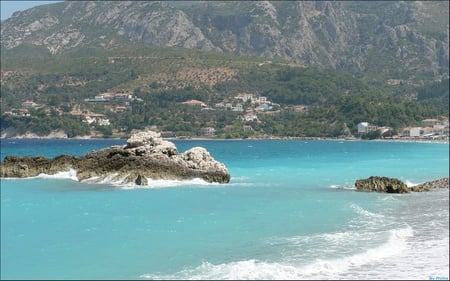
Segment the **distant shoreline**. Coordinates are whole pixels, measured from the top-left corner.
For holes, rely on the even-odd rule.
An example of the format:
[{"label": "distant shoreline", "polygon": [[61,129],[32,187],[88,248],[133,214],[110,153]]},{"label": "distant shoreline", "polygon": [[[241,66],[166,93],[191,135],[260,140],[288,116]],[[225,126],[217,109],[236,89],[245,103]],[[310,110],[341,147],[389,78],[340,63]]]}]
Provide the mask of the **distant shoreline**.
[{"label": "distant shoreline", "polygon": [[[163,137],[164,139],[169,140],[191,140],[200,141],[204,140],[206,141],[213,140],[228,141],[251,140],[292,140],[315,141],[335,141],[344,142],[363,141],[386,142],[403,142],[426,143],[438,143],[449,144],[449,139],[445,140],[439,139],[440,140],[418,139],[408,139],[404,138],[394,139],[379,139],[367,140],[356,138],[337,138],[315,137],[280,137],[273,136],[269,137],[249,138],[225,138],[203,137]],[[87,136],[67,137],[43,136],[39,136],[32,134],[34,135],[23,135],[11,137],[0,137],[0,141],[7,140],[34,139],[45,140],[43,139],[54,140],[58,139],[75,140],[115,140],[126,139],[126,136],[118,137],[106,137],[108,138]]]}]

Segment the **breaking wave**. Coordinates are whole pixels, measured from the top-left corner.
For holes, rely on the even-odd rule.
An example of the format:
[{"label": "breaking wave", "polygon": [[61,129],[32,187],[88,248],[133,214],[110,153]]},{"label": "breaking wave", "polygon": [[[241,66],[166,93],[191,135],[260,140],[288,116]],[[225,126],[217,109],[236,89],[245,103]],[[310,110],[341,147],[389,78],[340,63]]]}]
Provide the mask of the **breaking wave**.
[{"label": "breaking wave", "polygon": [[121,184],[120,187],[123,189],[147,188],[156,188],[173,187],[189,185],[202,186],[208,186],[219,185],[219,183],[210,183],[203,180],[204,179],[196,178],[188,180],[164,180],[160,179],[156,180],[156,179],[147,178],[148,184],[139,186],[132,183],[130,184],[124,184],[126,185]]},{"label": "breaking wave", "polygon": [[[336,258],[325,259],[321,258],[316,258],[307,262],[300,262],[293,257],[292,260],[284,262],[271,262],[252,259],[220,264],[213,264],[209,262],[203,262],[200,266],[193,268],[186,268],[178,272],[171,274],[143,274],[138,277],[145,279],[158,280],[241,280],[245,279],[256,280],[291,280],[314,279],[361,279],[360,272],[360,268],[366,265],[371,265],[378,262],[382,264],[386,258],[398,255],[407,249],[407,239],[413,236],[413,231],[411,227],[405,227],[388,231],[388,238],[386,242],[376,247],[370,248],[358,253]],[[326,240],[340,240],[344,237],[349,238],[347,234],[337,233],[337,237],[331,237],[335,234],[327,234]]]},{"label": "breaking wave", "polygon": [[77,172],[73,169],[71,169],[67,171],[61,171],[51,175],[43,173],[40,174],[36,176],[24,178],[13,178],[15,177],[7,178],[2,178],[2,180],[18,180],[37,179],[68,179],[76,181],[78,181],[77,174]]},{"label": "breaking wave", "polygon": [[356,187],[352,186],[346,186],[334,185],[335,184],[331,185],[330,184],[329,188],[334,189],[350,190],[356,190]]}]

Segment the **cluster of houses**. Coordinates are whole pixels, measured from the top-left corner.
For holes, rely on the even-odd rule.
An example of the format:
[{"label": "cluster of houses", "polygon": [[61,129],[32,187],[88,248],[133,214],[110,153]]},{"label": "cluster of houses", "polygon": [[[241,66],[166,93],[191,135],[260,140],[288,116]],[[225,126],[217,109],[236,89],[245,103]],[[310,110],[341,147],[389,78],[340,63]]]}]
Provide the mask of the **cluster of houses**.
[{"label": "cluster of houses", "polygon": [[[242,117],[242,121],[258,121],[257,113],[261,113],[270,115],[279,113],[279,110],[274,110],[274,106],[280,106],[270,101],[266,97],[262,96],[255,96],[252,94],[245,93],[241,93],[234,97],[233,96],[233,101],[228,100],[217,103],[213,107],[209,106],[202,101],[194,100],[189,100],[181,103],[187,105],[199,106],[204,110],[230,110],[236,112],[244,112],[245,109],[246,114]],[[207,128],[206,135],[210,135],[212,130],[208,129]]]},{"label": "cluster of houses", "polygon": [[106,126],[110,125],[110,122],[108,118],[103,114],[94,113],[89,111],[84,111],[72,110],[69,115],[75,116],[79,116],[82,121],[83,122],[87,123],[90,125],[94,125],[94,124],[102,126]]},{"label": "cluster of houses", "polygon": [[29,110],[32,109],[36,109],[41,107],[42,106],[30,100],[26,100],[22,102],[21,107],[22,108],[16,109],[12,109],[11,111],[7,111],[3,113],[3,115],[8,116],[14,116],[25,117],[30,116],[30,114]]},{"label": "cluster of houses", "polygon": [[[85,102],[92,103],[99,103],[103,104],[104,110],[117,113],[126,111],[131,108],[131,102],[134,100],[143,101],[143,100],[134,96],[131,92],[126,92],[122,91],[120,92],[105,92],[97,95],[92,98],[88,98],[84,99]],[[97,122],[98,118],[93,120],[93,122]],[[100,115],[102,114],[97,114]]]},{"label": "cluster of houses", "polygon": [[[217,103],[212,107],[201,101],[197,100],[189,100],[181,103],[185,105],[198,106],[203,110],[228,110],[238,112],[246,112],[240,117],[243,122],[254,121],[258,121],[258,114],[265,114],[271,115],[280,113],[280,106],[270,101],[266,97],[245,93],[240,93],[230,99]],[[449,140],[449,120],[431,119],[423,119],[420,126],[410,127],[406,127],[396,135],[390,136],[392,138],[435,140]],[[130,93],[124,92],[105,92],[94,97],[85,99],[84,102],[95,103],[103,103],[105,109],[114,112],[118,112],[125,111],[129,109],[133,100],[137,98]],[[104,114],[100,114],[85,110],[80,110],[80,105],[75,105],[69,113],[71,116],[79,116],[81,121],[93,125],[107,126],[111,124]],[[51,111],[61,116],[64,112],[59,107],[46,107],[29,100],[22,101],[21,108],[5,112],[4,115],[9,115],[23,117],[30,116],[30,110],[43,108],[49,115]],[[357,124],[357,132],[359,137],[365,134],[375,131],[379,131],[381,135],[393,129],[385,126],[382,127],[373,125],[368,122],[361,122]],[[202,129],[202,134],[206,136],[214,136],[216,132],[215,128],[207,126]],[[244,131],[251,131],[252,127],[249,125],[243,125]]]},{"label": "cluster of houses", "polygon": [[[449,121],[430,118],[421,121],[422,126],[410,127],[405,127],[398,135],[391,137],[394,138],[412,139],[435,140],[449,140]],[[374,131],[378,131],[382,134],[393,129],[389,127],[383,127],[375,126],[367,122],[361,122],[357,125],[358,135],[360,136],[365,133],[368,133]]]},{"label": "cluster of houses", "polygon": [[[225,100],[217,103],[212,107],[201,101],[197,100],[189,100],[181,103],[185,105],[196,106],[201,107],[201,110],[228,110],[236,112],[245,112],[245,114],[239,118],[245,122],[254,121],[258,121],[258,114],[274,115],[280,113],[279,109],[275,110],[275,106],[279,108],[279,105],[267,99],[267,97],[255,95],[247,93],[239,93],[231,99]],[[207,136],[214,136],[217,130],[213,127],[207,126],[202,129],[202,135]],[[250,131],[254,129],[249,125],[243,125],[243,131]]]},{"label": "cluster of houses", "polygon": [[129,102],[133,99],[133,95],[131,93],[125,92],[120,92],[114,93],[110,92],[106,92],[98,95],[94,96],[94,98],[87,98],[83,100],[86,102],[101,102],[120,101],[124,101],[125,106],[129,106]]},{"label": "cluster of houses", "polygon": [[[11,111],[7,111],[3,113],[4,116],[31,117],[30,109],[41,109],[43,108],[47,115],[50,115],[52,111],[58,115],[63,115],[64,111],[58,107],[50,107],[39,104],[29,100],[25,100],[22,104],[22,107],[18,109],[12,109]],[[106,118],[104,114],[100,114],[96,113],[86,110],[81,111],[79,105],[75,105],[73,109],[68,113],[72,116],[76,116],[80,117],[81,121],[90,124],[95,124],[99,125],[104,126],[110,125],[110,121]],[[121,109],[118,105],[115,111],[118,112],[117,108]],[[123,110],[127,110],[125,106]]]},{"label": "cluster of houses", "polygon": [[[133,97],[132,93],[122,91],[120,92],[105,92],[97,95],[92,98],[88,98],[84,99],[85,102],[92,103],[104,103],[104,108],[109,111],[114,112],[122,112],[127,110],[130,108],[130,104],[132,100],[136,99],[136,97]],[[56,107],[51,107],[42,105],[29,100],[24,100],[21,105],[21,108],[17,109],[13,109],[10,111],[4,112],[4,115],[10,115],[14,116],[25,117],[30,116],[30,109],[38,109],[43,108],[49,113],[51,110],[55,112],[59,115],[63,115],[63,109]],[[94,120],[98,119],[101,114],[87,113],[86,112],[82,113],[78,111],[73,111],[69,114],[79,116],[77,115],[82,115],[87,117],[88,123],[95,122]]]}]

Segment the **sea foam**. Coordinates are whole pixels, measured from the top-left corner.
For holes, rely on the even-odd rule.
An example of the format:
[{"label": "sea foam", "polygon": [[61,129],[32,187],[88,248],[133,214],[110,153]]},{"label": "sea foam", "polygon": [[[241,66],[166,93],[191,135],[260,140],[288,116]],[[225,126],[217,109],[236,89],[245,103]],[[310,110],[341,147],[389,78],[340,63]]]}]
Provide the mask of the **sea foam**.
[{"label": "sea foam", "polygon": [[157,179],[147,178],[147,185],[136,185],[132,183],[131,184],[121,185],[120,187],[123,189],[147,188],[156,188],[173,187],[189,185],[202,186],[210,186],[219,185],[219,183],[210,183],[203,180],[204,179],[197,178],[186,180],[173,180]]},{"label": "sea foam", "polygon": [[341,278],[350,279],[360,279],[357,269],[363,266],[378,262],[382,263],[385,259],[402,253],[407,247],[406,240],[414,234],[411,227],[389,230],[389,237],[388,241],[377,247],[372,248],[360,253],[333,259],[314,259],[307,264],[300,264],[294,260],[287,262],[270,262],[253,259],[220,264],[215,265],[208,262],[203,262],[200,266],[193,268],[187,268],[173,274],[141,274],[140,278],[156,280],[239,280],[247,279],[252,280],[293,280],[316,279],[337,279]]},{"label": "sea foam", "polygon": [[351,190],[356,190],[356,187],[352,186],[342,186],[335,184],[331,185],[328,187],[334,189]]},{"label": "sea foam", "polygon": [[108,184],[112,185],[121,189],[132,189],[153,188],[157,188],[174,187],[187,185],[204,186],[211,186],[220,185],[217,183],[210,183],[203,180],[204,179],[197,178],[186,180],[177,180],[157,179],[147,178],[147,185],[137,185],[132,182],[127,182],[126,179],[127,175],[123,176],[119,178],[117,173],[113,173],[103,178],[98,176],[83,180],[82,183],[97,184]]},{"label": "sea foam", "polygon": [[37,176],[33,177],[29,177],[28,179],[34,179],[38,178],[47,179],[70,179],[76,181],[78,181],[77,174],[76,170],[72,169],[67,170],[69,171],[61,171],[51,175],[43,173],[42,173]]}]

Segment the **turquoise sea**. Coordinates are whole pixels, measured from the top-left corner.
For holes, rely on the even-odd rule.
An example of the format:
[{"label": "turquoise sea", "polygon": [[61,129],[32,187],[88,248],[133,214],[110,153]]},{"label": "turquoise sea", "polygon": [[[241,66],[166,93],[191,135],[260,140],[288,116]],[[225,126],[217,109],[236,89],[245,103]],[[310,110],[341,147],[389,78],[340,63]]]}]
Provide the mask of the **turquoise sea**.
[{"label": "turquoise sea", "polygon": [[[166,279],[292,279],[449,279],[449,189],[402,195],[359,192],[353,188],[355,180],[373,175],[395,177],[411,185],[449,176],[449,144],[363,141],[244,140],[172,140],[181,152],[195,146],[205,147],[215,159],[225,164],[231,173],[230,184],[209,184],[199,180],[185,181],[151,181],[146,187],[126,186],[112,183],[88,184],[75,181],[73,173],[62,173],[56,176],[43,175],[28,179],[1,179],[1,279],[131,279],[135,280]],[[8,155],[41,155],[52,157],[62,154],[79,155],[112,145],[125,144],[126,140],[6,140],[1,140],[1,159]]]}]

